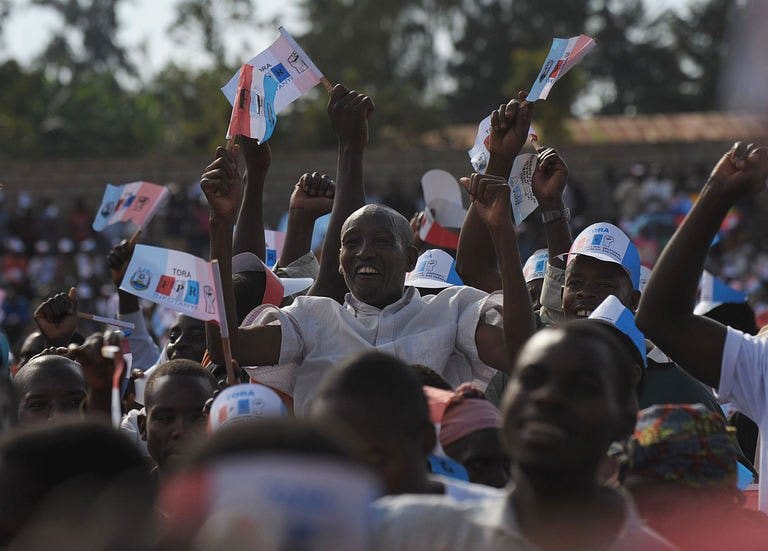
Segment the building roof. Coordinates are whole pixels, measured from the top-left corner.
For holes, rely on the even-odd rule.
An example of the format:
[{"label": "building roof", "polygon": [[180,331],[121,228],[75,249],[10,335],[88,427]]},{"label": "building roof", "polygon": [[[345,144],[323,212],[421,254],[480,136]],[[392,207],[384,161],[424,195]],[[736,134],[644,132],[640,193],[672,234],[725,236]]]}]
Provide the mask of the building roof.
[{"label": "building roof", "polygon": [[[583,119],[567,119],[565,123],[569,134],[571,143],[581,145],[599,144],[664,143],[708,141],[728,141],[736,139],[768,139],[768,118],[753,114],[716,112],[700,112],[629,116],[602,116]],[[453,126],[425,135],[424,142],[426,146],[436,147],[450,145],[459,148],[469,149],[474,142],[477,129],[476,124],[463,124]]]}]

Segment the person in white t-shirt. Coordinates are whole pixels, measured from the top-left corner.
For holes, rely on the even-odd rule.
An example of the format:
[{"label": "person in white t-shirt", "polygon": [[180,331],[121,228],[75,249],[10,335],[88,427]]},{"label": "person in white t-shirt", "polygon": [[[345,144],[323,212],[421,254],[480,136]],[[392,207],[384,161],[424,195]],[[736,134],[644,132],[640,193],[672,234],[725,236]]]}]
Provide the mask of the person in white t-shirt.
[{"label": "person in white t-shirt", "polygon": [[[715,321],[693,313],[697,288],[709,247],[729,209],[738,201],[765,190],[768,176],[768,149],[738,142],[720,160],[713,170],[691,212],[672,238],[655,266],[637,312],[636,324],[671,358],[704,383],[717,388],[720,398],[730,402],[756,422],[764,435],[768,434],[768,341],[736,331]],[[760,476],[760,510],[768,512],[768,476]],[[768,447],[760,450],[759,470],[762,475],[768,474]]]}]

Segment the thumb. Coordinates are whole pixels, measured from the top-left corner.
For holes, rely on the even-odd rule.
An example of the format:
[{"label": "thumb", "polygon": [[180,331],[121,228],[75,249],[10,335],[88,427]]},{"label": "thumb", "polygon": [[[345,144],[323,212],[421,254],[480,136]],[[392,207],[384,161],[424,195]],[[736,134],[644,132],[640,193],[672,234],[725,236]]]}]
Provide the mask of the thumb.
[{"label": "thumb", "polygon": [[75,287],[71,287],[68,293],[68,297],[72,302],[75,310],[77,310],[78,301],[77,290]]}]

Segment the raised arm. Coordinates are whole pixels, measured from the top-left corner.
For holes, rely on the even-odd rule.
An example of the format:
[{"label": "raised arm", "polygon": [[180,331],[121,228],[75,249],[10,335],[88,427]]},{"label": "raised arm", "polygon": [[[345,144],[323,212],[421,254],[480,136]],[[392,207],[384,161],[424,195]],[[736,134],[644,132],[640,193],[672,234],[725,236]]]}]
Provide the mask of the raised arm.
[{"label": "raised arm", "polygon": [[286,267],[310,251],[313,231],[316,220],[331,211],[335,192],[335,183],[324,174],[315,173],[302,175],[295,187],[290,199],[287,230],[284,244],[277,267]]},{"label": "raised arm", "polygon": [[265,260],[265,246],[263,212],[263,191],[267,173],[271,163],[271,152],[269,144],[259,144],[257,140],[239,136],[238,141],[245,161],[246,171],[243,177],[244,187],[241,206],[234,233],[233,254],[244,252],[251,252],[255,254],[263,261]]},{"label": "raised arm", "polygon": [[479,324],[476,333],[476,343],[479,355],[483,362],[499,370],[509,371],[519,350],[535,329],[535,325],[530,297],[524,283],[515,227],[511,216],[510,199],[510,190],[506,179],[494,176],[474,174],[469,178],[462,178],[461,182],[470,195],[478,217],[487,229],[491,237],[501,273],[501,280],[503,296],[503,332],[494,326]]},{"label": "raised arm", "polygon": [[567,212],[563,199],[563,193],[568,179],[568,168],[561,156],[552,148],[538,148],[537,153],[537,164],[532,181],[532,189],[537,200],[543,217],[549,255],[548,265],[565,270],[565,255],[570,249],[572,241]]},{"label": "raised arm", "polygon": [[[456,258],[456,269],[465,284],[489,292],[501,289],[501,280],[498,261],[489,231],[478,215],[474,204],[470,207],[461,230]],[[533,112],[533,104],[524,103],[525,92],[519,92],[517,98],[500,107],[491,114],[491,131],[488,145],[490,156],[486,174],[508,180],[515,158],[525,144]]]},{"label": "raised arm", "polygon": [[702,382],[718,388],[726,331],[726,327],[713,320],[693,314],[697,286],[710,245],[729,209],[740,199],[764,190],[768,173],[768,150],[739,142],[721,158],[708,179],[697,202],[665,248],[642,296],[636,318],[637,325],[669,356]]},{"label": "raised arm", "polygon": [[[206,168],[201,180],[201,186],[209,203],[210,215],[210,225],[209,234],[211,250],[211,259],[217,259],[219,264],[233,356],[241,366],[260,365],[271,365],[277,363],[279,358],[281,333],[279,326],[268,326],[245,330],[239,330],[232,281],[232,252],[233,228],[241,200],[242,189],[239,180],[236,158],[232,152],[219,147],[216,153],[216,159]],[[209,354],[214,362],[220,365],[224,364],[219,328],[209,322],[206,326],[206,337]]]},{"label": "raised arm", "polygon": [[354,91],[348,91],[344,86],[337,84],[332,91],[328,106],[328,114],[333,128],[338,137],[339,143],[337,167],[336,190],[328,228],[323,245],[323,251],[321,255],[319,276],[307,295],[330,297],[342,303],[347,290],[343,277],[339,274],[339,252],[341,245],[340,235],[342,226],[349,215],[366,204],[363,177],[363,153],[368,144],[368,120],[374,110],[374,104],[369,97]]}]

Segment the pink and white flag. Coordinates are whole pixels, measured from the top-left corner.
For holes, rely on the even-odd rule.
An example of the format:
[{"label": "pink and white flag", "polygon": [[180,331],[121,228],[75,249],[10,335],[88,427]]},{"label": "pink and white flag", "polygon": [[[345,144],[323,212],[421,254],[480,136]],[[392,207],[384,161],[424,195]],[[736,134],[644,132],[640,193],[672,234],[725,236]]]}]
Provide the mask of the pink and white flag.
[{"label": "pink and white flag", "polygon": [[[323,74],[287,31],[283,27],[279,27],[280,37],[268,48],[249,61],[246,65],[252,67],[251,89],[255,82],[257,86],[262,85],[265,76],[274,79],[277,85],[275,97],[273,102],[275,113],[280,112],[299,97],[309,91],[321,81]],[[231,104],[235,106],[241,82],[242,67],[221,89]]]},{"label": "pink and white flag", "polygon": [[136,225],[139,230],[145,227],[165,200],[170,192],[163,186],[147,182],[140,181],[118,186],[107,184],[101,204],[98,210],[92,226],[95,231],[100,231],[113,224],[120,222],[130,222]]},{"label": "pink and white flag", "polygon": [[561,78],[597,45],[591,37],[582,34],[578,36],[569,38],[554,38],[549,52],[540,72],[526,97],[527,101],[533,102],[539,99],[546,99],[555,82]]},{"label": "pink and white flag", "polygon": [[135,249],[119,289],[139,297],[164,306],[181,313],[201,320],[221,323],[224,315],[224,310],[217,292],[211,263],[207,261],[184,252],[138,244]]},{"label": "pink and white flag", "polygon": [[274,131],[277,121],[274,104],[278,87],[278,83],[272,75],[254,76],[254,67],[250,65],[244,65],[240,71],[236,96],[236,101],[233,107],[230,121],[226,135],[226,139],[232,139],[237,135],[241,135],[258,140],[260,144],[269,140]]}]

